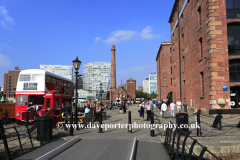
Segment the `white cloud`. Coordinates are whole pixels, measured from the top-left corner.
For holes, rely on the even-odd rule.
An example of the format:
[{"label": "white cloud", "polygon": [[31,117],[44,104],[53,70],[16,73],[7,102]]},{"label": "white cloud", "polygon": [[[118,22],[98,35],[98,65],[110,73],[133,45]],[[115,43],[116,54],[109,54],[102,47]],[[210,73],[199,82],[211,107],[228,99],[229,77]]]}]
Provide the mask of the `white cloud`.
[{"label": "white cloud", "polygon": [[5,55],[1,54],[0,55],[0,66],[10,67],[10,61]]},{"label": "white cloud", "polygon": [[120,41],[127,40],[131,39],[137,32],[129,30],[120,30],[116,31],[113,31],[108,39],[104,40],[104,42],[109,43],[119,43]]},{"label": "white cloud", "polygon": [[101,38],[102,37],[96,37],[95,42],[99,41]]},{"label": "white cloud", "polygon": [[1,26],[2,26],[7,29],[10,29],[10,26],[15,24],[14,20],[11,16],[10,18],[8,11],[4,8],[6,7],[0,7],[0,16],[1,20],[0,18],[1,22]]},{"label": "white cloud", "polygon": [[103,40],[101,37],[97,37],[95,40],[96,43],[97,41],[102,40],[104,42],[113,44],[114,43],[118,43],[125,40],[129,40],[133,38],[135,34],[136,35],[137,35],[145,39],[152,39],[158,37],[160,37],[160,35],[154,35],[150,32],[152,32],[152,30],[151,26],[149,26],[145,27],[139,34],[137,31],[129,30],[120,30],[111,32],[111,33],[108,39]]},{"label": "white cloud", "polygon": [[104,42],[112,44],[113,43],[119,43],[120,42],[117,38],[113,37],[111,37],[105,40],[104,41]]},{"label": "white cloud", "polygon": [[112,37],[119,38],[121,40],[127,40],[132,38],[135,33],[136,35],[136,32],[135,31],[127,30],[129,31],[123,30],[120,30],[112,32]]},{"label": "white cloud", "polygon": [[160,37],[160,35],[155,35],[151,34],[152,30],[151,26],[146,26],[148,27],[145,27],[139,35],[143,38],[146,39],[152,39],[156,37]]}]

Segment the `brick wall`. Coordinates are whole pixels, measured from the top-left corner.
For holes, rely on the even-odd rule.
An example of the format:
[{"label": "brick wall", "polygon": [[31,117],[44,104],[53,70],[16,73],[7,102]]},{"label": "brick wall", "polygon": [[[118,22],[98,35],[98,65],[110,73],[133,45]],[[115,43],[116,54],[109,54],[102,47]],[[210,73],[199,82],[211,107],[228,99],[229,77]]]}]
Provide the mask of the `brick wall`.
[{"label": "brick wall", "polygon": [[[201,0],[188,1],[179,22],[179,28],[177,26],[171,38],[171,42],[172,52],[171,51],[173,74],[172,76],[173,80],[173,100],[180,98],[180,71],[181,73],[181,87],[182,101],[186,100],[189,105],[195,107],[199,107],[208,109],[219,108],[216,101],[220,98],[224,98],[227,103],[225,108],[230,108],[230,91],[223,91],[221,86],[226,85],[230,87],[229,78],[229,70],[228,72],[229,64],[228,50],[227,33],[227,24],[225,0],[209,0],[205,1]],[[177,19],[178,14],[177,5],[177,0],[176,1],[169,21],[171,30],[172,31]],[[179,0],[180,11],[184,0]],[[178,29],[180,29],[180,50],[179,47],[179,42]],[[201,9],[201,26],[200,24],[199,11]],[[179,63],[179,49],[180,51],[181,70]],[[201,42],[202,44],[202,57],[201,54]],[[202,83],[202,77],[201,73],[203,73],[203,84]],[[204,85],[204,92],[201,86]]]},{"label": "brick wall", "polygon": [[158,52],[156,60],[157,62],[157,80],[158,96],[158,100],[166,100],[169,93],[170,92],[172,92],[172,86],[171,81],[172,77],[171,70],[171,56],[170,54],[171,42],[163,42],[160,47]]}]

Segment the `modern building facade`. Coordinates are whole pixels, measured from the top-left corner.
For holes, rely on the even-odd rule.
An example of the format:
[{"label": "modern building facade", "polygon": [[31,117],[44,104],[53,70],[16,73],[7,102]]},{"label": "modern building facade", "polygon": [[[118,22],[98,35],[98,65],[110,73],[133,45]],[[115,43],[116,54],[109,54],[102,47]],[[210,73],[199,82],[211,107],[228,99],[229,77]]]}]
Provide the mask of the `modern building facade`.
[{"label": "modern building facade", "polygon": [[8,100],[15,100],[16,87],[17,85],[19,74],[22,71],[17,67],[15,67],[14,70],[11,70],[7,72],[9,73],[4,73],[4,80],[3,89],[4,87],[3,93],[4,97]]},{"label": "modern building facade", "polygon": [[172,65],[171,67],[172,61],[170,53],[171,46],[171,42],[162,42],[159,48],[158,53],[156,58],[157,64],[157,80],[158,100],[164,100],[169,99],[167,100],[172,101],[172,83],[173,79],[172,74]]},{"label": "modern building facade", "polygon": [[68,79],[73,80],[73,66],[69,65],[70,66],[64,65],[40,65],[40,69],[43,70],[53,73],[60,76],[64,77]]},{"label": "modern building facade", "polygon": [[111,63],[95,62],[90,62],[92,63],[84,64],[83,67],[83,88],[92,91],[100,91],[100,83],[102,83],[102,89],[105,93],[106,92],[109,90],[110,90],[110,79],[111,67]]},{"label": "modern building facade", "polygon": [[147,79],[143,81],[143,92],[149,93],[150,92],[149,87],[149,78],[147,78]]},{"label": "modern building facade", "polygon": [[151,92],[157,93],[157,73],[151,73],[149,76],[149,94],[153,93]]},{"label": "modern building facade", "polygon": [[[240,36],[240,2],[237,0],[209,0],[205,1],[201,0],[196,1],[182,0],[175,0],[174,5],[169,20],[171,31],[171,49],[170,49],[172,73],[171,78],[172,78],[173,100],[175,101],[179,98],[183,101],[187,102],[190,107],[201,107],[203,111],[207,112],[210,109],[221,108],[218,104],[218,99],[222,98],[226,101],[224,109],[233,109],[240,108]],[[159,68],[157,72],[162,72],[161,68]]]},{"label": "modern building facade", "polygon": [[97,99],[96,94],[96,92],[94,91],[87,91],[82,89],[78,89],[77,92],[78,92],[78,96],[79,100],[77,101],[81,102],[81,100],[94,101]]}]

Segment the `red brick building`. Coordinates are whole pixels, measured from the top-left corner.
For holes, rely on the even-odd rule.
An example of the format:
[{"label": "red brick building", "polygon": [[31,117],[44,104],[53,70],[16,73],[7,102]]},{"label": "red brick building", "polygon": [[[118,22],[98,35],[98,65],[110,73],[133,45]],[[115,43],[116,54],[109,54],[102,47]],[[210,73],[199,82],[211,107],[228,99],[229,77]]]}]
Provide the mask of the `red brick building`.
[{"label": "red brick building", "polygon": [[17,67],[14,68],[16,69],[8,71],[8,73],[4,73],[4,84],[3,88],[4,88],[3,94],[7,100],[15,100],[15,95],[17,83],[19,74],[22,71]]},{"label": "red brick building", "polygon": [[157,83],[158,95],[157,100],[164,100],[169,99],[170,102],[172,99],[172,72],[171,59],[170,50],[171,46],[171,42],[162,42],[162,44],[160,45],[156,59],[157,63]]},{"label": "red brick building", "polygon": [[173,97],[174,101],[180,98],[183,102],[185,99],[189,106],[205,108],[205,111],[214,108],[220,108],[217,102],[219,98],[223,98],[226,102],[226,106],[223,108],[240,108],[240,11],[240,0],[201,0],[193,1],[185,0],[175,0],[174,5],[169,20],[171,31],[171,55],[172,61],[171,65],[173,74],[168,76],[172,77]]},{"label": "red brick building", "polygon": [[127,92],[131,95],[129,96],[133,97],[133,98],[135,102],[136,96],[136,80],[133,79],[133,78],[129,78],[131,79],[127,80]]},{"label": "red brick building", "polygon": [[138,90],[143,92],[143,86],[138,86]]}]

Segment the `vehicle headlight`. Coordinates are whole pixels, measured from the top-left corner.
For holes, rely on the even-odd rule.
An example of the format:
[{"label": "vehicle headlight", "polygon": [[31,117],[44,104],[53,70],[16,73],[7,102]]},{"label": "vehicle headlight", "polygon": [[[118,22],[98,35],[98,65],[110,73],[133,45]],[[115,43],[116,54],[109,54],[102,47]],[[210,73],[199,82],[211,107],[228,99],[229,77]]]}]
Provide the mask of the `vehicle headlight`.
[{"label": "vehicle headlight", "polygon": [[43,114],[39,113],[38,112],[39,116],[43,116],[41,115]]},{"label": "vehicle headlight", "polygon": [[19,116],[19,112],[16,112],[16,116]]}]

